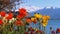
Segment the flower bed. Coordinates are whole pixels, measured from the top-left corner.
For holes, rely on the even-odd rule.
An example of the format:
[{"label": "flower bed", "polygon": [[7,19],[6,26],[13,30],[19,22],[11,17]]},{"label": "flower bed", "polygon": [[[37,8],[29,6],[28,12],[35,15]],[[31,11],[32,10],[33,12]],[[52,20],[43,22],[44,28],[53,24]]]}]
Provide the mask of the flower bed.
[{"label": "flower bed", "polygon": [[33,22],[35,25],[38,21],[40,26],[42,25],[45,29],[46,25],[47,27],[48,21],[50,18],[50,16],[46,15],[42,15],[38,13],[35,13],[34,16],[30,16],[29,18],[29,13],[25,10],[27,9],[22,8],[20,9],[19,10],[17,16],[13,16],[15,15],[11,12],[7,13],[5,11],[1,11],[0,14],[0,33],[3,34],[30,34],[28,33],[32,34],[36,34],[34,33],[38,34],[42,34],[46,31],[44,30],[45,31],[41,30],[37,29],[38,28],[26,27],[29,26],[29,24]]}]

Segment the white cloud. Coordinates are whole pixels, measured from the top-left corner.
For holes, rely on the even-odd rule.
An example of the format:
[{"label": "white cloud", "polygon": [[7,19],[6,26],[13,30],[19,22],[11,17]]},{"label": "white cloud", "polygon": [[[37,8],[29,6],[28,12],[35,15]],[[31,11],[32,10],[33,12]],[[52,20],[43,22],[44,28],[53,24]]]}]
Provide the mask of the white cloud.
[{"label": "white cloud", "polygon": [[[41,10],[45,8],[46,9],[51,9],[51,6],[41,7],[29,5],[27,5],[23,3],[24,4],[21,4],[17,6],[17,10],[15,11],[18,11],[18,9],[23,8],[24,8],[28,11],[26,12],[34,12],[38,10]],[[56,7],[53,7],[54,10]]]},{"label": "white cloud", "polygon": [[48,6],[45,8],[49,9],[52,7]]},{"label": "white cloud", "polygon": [[[15,11],[18,11],[18,9],[24,8],[28,11],[26,12],[35,12],[35,11],[44,9],[46,7],[42,7],[32,6],[33,5],[30,6],[25,4],[21,4],[17,7],[19,8]],[[51,6],[47,6],[46,9],[51,9]],[[55,9],[55,7],[52,8]]]},{"label": "white cloud", "polygon": [[28,11],[26,12],[30,12],[35,11],[41,9],[39,7],[33,6],[20,6],[20,8],[24,8]]},{"label": "white cloud", "polygon": [[[29,6],[22,4],[21,6],[20,4],[19,10],[20,8],[24,8],[28,11],[26,12],[34,12],[40,9],[44,9],[43,8],[35,6]],[[17,9],[16,11],[18,11]]]}]

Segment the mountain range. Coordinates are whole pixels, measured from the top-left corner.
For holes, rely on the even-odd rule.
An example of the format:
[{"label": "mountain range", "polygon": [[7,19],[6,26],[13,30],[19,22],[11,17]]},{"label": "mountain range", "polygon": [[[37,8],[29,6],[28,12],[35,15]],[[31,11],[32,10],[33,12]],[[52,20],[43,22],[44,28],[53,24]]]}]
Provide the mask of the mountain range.
[{"label": "mountain range", "polygon": [[32,11],[31,14],[35,13],[33,12],[39,13],[43,15],[48,15],[52,18],[50,19],[60,19],[60,8],[52,8],[54,7],[46,8],[45,6],[45,8],[37,10],[38,11]]}]

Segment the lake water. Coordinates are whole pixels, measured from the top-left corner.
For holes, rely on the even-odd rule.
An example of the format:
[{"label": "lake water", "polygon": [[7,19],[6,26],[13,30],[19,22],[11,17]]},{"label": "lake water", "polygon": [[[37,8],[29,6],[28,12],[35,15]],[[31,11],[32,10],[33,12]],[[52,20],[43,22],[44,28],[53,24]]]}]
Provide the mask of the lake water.
[{"label": "lake water", "polygon": [[[52,27],[52,28],[55,32],[57,28],[60,28],[60,20],[49,20],[48,25],[46,27],[46,34],[49,34],[50,32],[50,27]],[[38,23],[34,24],[35,23],[31,23],[30,26],[34,28],[38,28],[39,27]]]},{"label": "lake water", "polygon": [[48,24],[46,28],[46,30],[47,34],[48,34],[48,33],[50,29],[50,27],[54,28],[52,29],[56,31],[57,28],[60,28],[60,20],[49,20]]}]

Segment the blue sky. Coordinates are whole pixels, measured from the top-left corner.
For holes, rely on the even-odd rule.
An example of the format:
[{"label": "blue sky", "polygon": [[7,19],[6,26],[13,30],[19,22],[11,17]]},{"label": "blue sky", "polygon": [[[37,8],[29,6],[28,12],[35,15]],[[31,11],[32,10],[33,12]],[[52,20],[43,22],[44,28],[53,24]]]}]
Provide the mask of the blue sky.
[{"label": "blue sky", "polygon": [[56,7],[60,7],[60,0],[25,0],[26,2],[25,1],[26,5],[32,5],[40,7],[44,7],[51,6]]},{"label": "blue sky", "polygon": [[43,7],[49,8],[53,7],[54,8],[60,8],[60,0],[22,0],[24,3],[21,4],[16,7],[18,11],[19,8],[23,8],[27,9],[27,12],[29,9],[29,12],[34,11],[41,9],[45,8]]}]

